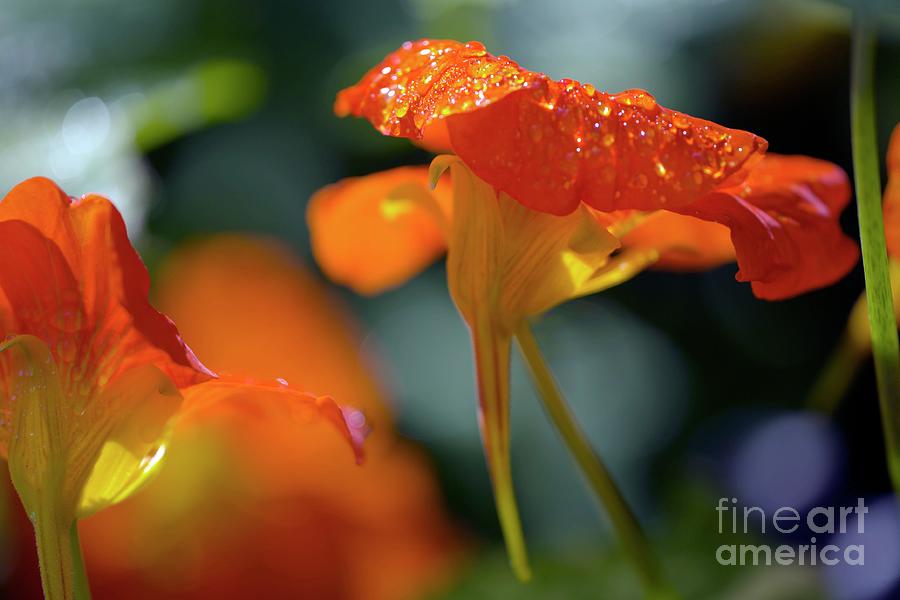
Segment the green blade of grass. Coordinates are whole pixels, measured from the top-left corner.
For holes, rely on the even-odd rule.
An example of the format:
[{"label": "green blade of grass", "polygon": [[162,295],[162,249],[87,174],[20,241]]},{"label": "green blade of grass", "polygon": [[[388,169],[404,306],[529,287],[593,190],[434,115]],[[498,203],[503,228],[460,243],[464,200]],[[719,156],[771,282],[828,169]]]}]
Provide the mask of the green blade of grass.
[{"label": "green blade of grass", "polygon": [[888,466],[895,492],[900,495],[900,399],[900,347],[893,307],[882,211],[878,148],[876,134],[874,84],[875,35],[868,17],[860,10],[854,14],[852,42],[851,87],[851,128],[854,174],[872,346],[885,439]]}]

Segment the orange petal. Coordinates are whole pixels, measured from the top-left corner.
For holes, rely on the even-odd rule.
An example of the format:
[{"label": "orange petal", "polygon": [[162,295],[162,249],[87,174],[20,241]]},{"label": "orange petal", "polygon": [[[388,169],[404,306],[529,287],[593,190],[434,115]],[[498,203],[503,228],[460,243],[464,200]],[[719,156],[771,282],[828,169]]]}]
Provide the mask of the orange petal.
[{"label": "orange petal", "polygon": [[888,182],[884,194],[884,217],[887,246],[890,256],[896,260],[900,260],[900,123],[894,129],[889,144],[886,161],[888,176]]},{"label": "orange petal", "polygon": [[70,453],[74,456],[90,457],[92,461],[90,476],[84,484],[80,498],[78,518],[83,518],[129,497],[143,487],[156,473],[167,452],[173,418],[181,407],[182,396],[169,378],[152,364],[143,364],[124,373],[105,389],[96,403],[76,423],[80,430],[75,433]]},{"label": "orange petal", "polygon": [[679,211],[684,214],[723,224],[730,228],[739,267],[738,280],[751,282],[755,294],[762,299],[781,299],[834,283],[852,269],[858,259],[858,247],[840,230],[839,215],[850,199],[850,187],[846,174],[833,163],[801,156],[768,155],[751,173],[743,184],[720,188]]},{"label": "orange petal", "polygon": [[[265,380],[281,377],[308,390],[322,390],[363,410],[374,429],[366,441],[366,460],[360,467],[352,462],[346,443],[315,411],[299,408],[301,424],[257,400],[234,397],[178,423],[165,468],[149,487],[126,504],[101,513],[82,524],[82,540],[96,596],[139,598],[247,598],[264,589],[268,597],[384,600],[421,596],[454,571],[458,534],[445,515],[430,465],[418,448],[395,438],[386,400],[372,374],[372,363],[360,356],[364,332],[358,332],[338,301],[298,259],[275,242],[231,234],[214,236],[176,250],[155,273],[154,296],[161,310],[175,319],[187,341],[214,371],[240,371]],[[227,502],[210,502],[208,498],[228,498]]]},{"label": "orange petal", "polygon": [[732,261],[736,258],[729,229],[721,224],[666,211],[657,211],[646,217],[632,230],[622,238],[622,245],[627,248],[654,249],[660,251],[660,256],[653,268],[673,270],[691,270],[712,268]]},{"label": "orange petal", "polygon": [[330,278],[363,294],[373,294],[402,283],[425,268],[446,250],[446,239],[442,229],[449,215],[451,199],[449,185],[439,184],[434,193],[429,190],[427,167],[403,167],[364,177],[347,179],[322,189],[313,196],[308,207],[308,222],[311,232],[313,249],[317,262]]},{"label": "orange petal", "polygon": [[[8,320],[0,334],[0,339],[12,335],[30,334],[40,338],[54,351],[59,354],[74,355],[76,348],[73,338],[81,340],[78,331],[83,311],[78,283],[59,247],[47,238],[31,224],[18,220],[0,220],[0,288],[3,292],[4,301],[3,310]],[[67,325],[73,320],[73,328]]]},{"label": "orange petal", "polygon": [[316,396],[293,388],[283,381],[268,382],[232,376],[224,376],[184,389],[184,406],[180,421],[188,425],[192,420],[229,419],[293,420],[301,425],[317,418],[324,418],[334,426],[350,445],[358,462],[362,462],[363,454],[362,445],[367,433],[365,419],[360,411],[339,407],[330,396]]},{"label": "orange petal", "polygon": [[476,108],[475,100],[481,107],[503,98],[512,91],[522,89],[545,76],[525,71],[507,57],[496,57],[487,53],[482,44],[475,42],[464,44],[450,40],[423,40],[407,42],[373,68],[355,85],[340,92],[335,103],[335,112],[340,116],[352,115],[365,117],[384,135],[421,139],[425,129],[439,119],[450,115],[466,113]]},{"label": "orange petal", "polygon": [[167,463],[153,483],[132,500],[82,523],[82,540],[96,597],[140,599],[251,598],[263,593],[266,598],[339,598],[349,600],[385,600],[422,597],[452,572],[456,531],[443,515],[440,496],[425,457],[415,448],[398,441],[380,453],[368,452],[364,465],[355,465],[343,440],[336,436],[330,423],[302,410],[298,424],[248,398],[232,397],[176,427]]},{"label": "orange petal", "polygon": [[107,199],[90,195],[73,201],[48,179],[34,178],[19,184],[0,203],[0,287],[11,314],[3,324],[0,336],[30,334],[40,338],[49,346],[71,395],[89,395],[129,369],[142,364],[153,364],[180,386],[204,380],[212,376],[182,341],[173,323],[148,303],[149,278],[145,267],[129,242],[122,217]]},{"label": "orange petal", "polygon": [[79,398],[65,393],[57,366],[47,345],[34,335],[22,335],[0,345],[0,354],[11,368],[7,383],[11,397],[16,399],[9,408],[11,434],[4,444],[12,478],[23,505],[30,514],[61,519],[65,522],[84,517],[130,496],[150,478],[163,455],[171,418],[181,404],[181,396],[168,377],[152,365],[143,365],[129,371],[106,389],[99,401],[78,407]]},{"label": "orange petal", "polygon": [[337,114],[363,116],[385,135],[421,139],[438,120],[446,118],[452,147],[476,175],[532,209],[561,215],[571,213],[581,201],[603,211],[631,208],[647,210],[683,206],[732,179],[736,180],[766,150],[765,140],[747,132],[727,128],[660,107],[649,94],[638,89],[611,95],[571,80],[553,81],[544,75],[522,69],[509,58],[490,56],[478,42],[463,44],[454,41],[424,40],[407,44],[385,58],[356,84],[340,93],[335,106]]},{"label": "orange petal", "polygon": [[439,154],[452,153],[453,151],[446,120],[438,120],[424,130],[422,139],[412,139],[413,143],[435,154]]}]

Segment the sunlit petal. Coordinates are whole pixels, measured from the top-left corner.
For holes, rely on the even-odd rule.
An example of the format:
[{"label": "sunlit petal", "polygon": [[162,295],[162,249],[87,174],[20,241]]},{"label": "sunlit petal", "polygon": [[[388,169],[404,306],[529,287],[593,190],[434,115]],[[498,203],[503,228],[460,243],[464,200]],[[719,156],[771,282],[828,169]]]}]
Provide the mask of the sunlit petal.
[{"label": "sunlit petal", "polygon": [[347,179],[322,189],[312,197],[308,210],[308,223],[311,231],[313,250],[320,265],[334,280],[347,285],[360,293],[373,294],[402,283],[425,268],[446,250],[445,232],[450,211],[449,186],[441,184],[433,193],[427,186],[427,167],[405,167],[359,178]]},{"label": "sunlit petal", "polygon": [[741,173],[765,152],[766,141],[752,134],[728,128],[658,106],[651,95],[638,89],[611,95],[571,80],[554,81],[542,74],[523,69],[507,57],[494,57],[479,42],[462,43],[445,40],[421,40],[409,43],[387,56],[354,86],[341,92],[335,106],[337,114],[363,116],[384,134],[419,139],[442,119],[446,119],[452,148],[478,176],[532,209],[555,214],[569,214],[582,202],[606,211],[622,208],[652,209],[684,205]]},{"label": "sunlit petal", "polygon": [[831,284],[843,277],[857,262],[859,254],[856,244],[843,233],[839,221],[839,215],[850,199],[850,187],[845,173],[832,163],[801,156],[769,155],[754,169],[744,184],[720,189],[701,198],[681,212],[724,224],[730,228],[739,268],[738,280],[751,282],[755,296],[766,299],[778,299],[788,297]]},{"label": "sunlit petal", "polygon": [[[79,519],[88,516],[108,506],[122,501],[141,488],[156,473],[165,457],[171,433],[172,420],[182,404],[182,396],[169,378],[153,365],[144,365],[135,368],[115,380],[82,418],[92,431],[83,432],[73,443],[72,453],[91,453],[96,457],[92,471],[82,491],[78,513]],[[99,451],[89,445],[101,444]]]}]

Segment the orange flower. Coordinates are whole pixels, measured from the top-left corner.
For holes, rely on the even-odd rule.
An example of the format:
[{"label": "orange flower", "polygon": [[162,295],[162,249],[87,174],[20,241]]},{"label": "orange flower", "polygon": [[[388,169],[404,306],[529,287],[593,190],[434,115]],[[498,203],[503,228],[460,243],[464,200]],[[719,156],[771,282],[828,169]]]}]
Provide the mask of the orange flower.
[{"label": "orange flower", "polygon": [[107,200],[95,195],[72,200],[49,180],[36,178],[16,186],[0,204],[0,339],[7,340],[0,345],[0,453],[7,458],[12,481],[35,528],[44,589],[48,599],[83,597],[87,591],[77,550],[77,521],[128,497],[145,483],[165,455],[173,417],[235,403],[251,411],[251,404],[269,400],[273,406],[319,414],[339,427],[348,441],[358,433],[345,422],[343,412],[328,398],[319,398],[279,385],[221,377],[206,369],[182,341],[173,323],[147,303],[149,280],[145,268],[129,243],[121,216]]},{"label": "orange flower", "polygon": [[[750,282],[757,297],[777,300],[833,283],[851,269],[858,257],[857,247],[841,231],[837,218],[851,195],[846,175],[836,165],[806,157],[764,155],[768,144],[762,138],[663,108],[640,89],[611,95],[572,80],[557,81],[522,68],[508,58],[491,56],[480,43],[425,40],[405,43],[365,75],[360,82],[338,94],[336,113],[366,117],[382,134],[419,140],[427,148],[453,152],[435,159],[429,173],[434,184],[447,169],[452,173],[452,209],[437,198],[410,192],[409,183],[383,173],[323,189],[312,200],[308,213],[317,259],[328,274],[359,291],[371,294],[410,276],[410,265],[424,265],[435,257],[434,246],[405,245],[409,254],[398,260],[378,248],[398,249],[392,239],[409,240],[426,215],[434,218],[429,235],[444,231],[450,293],[472,332],[478,374],[482,433],[502,525],[515,570],[525,578],[528,570],[512,488],[508,452],[508,368],[510,341],[534,317],[565,301],[615,286],[649,267],[704,268],[737,259],[739,280]],[[407,208],[399,217],[383,207],[400,199]],[[358,235],[367,240],[359,249],[351,243]]]},{"label": "orange flower", "polygon": [[888,176],[888,182],[884,192],[884,213],[885,229],[888,253],[894,261],[900,260],[900,123],[894,129],[889,144],[886,161]]},{"label": "orange flower", "polygon": [[[281,376],[304,387],[328,389],[355,402],[373,425],[363,466],[343,459],[347,448],[325,427],[311,423],[297,436],[296,425],[285,419],[249,418],[245,406],[199,410],[176,425],[168,465],[141,494],[82,523],[83,543],[96,598],[301,598],[387,600],[420,597],[451,575],[460,555],[460,540],[442,510],[439,491],[423,454],[394,435],[390,412],[358,351],[360,339],[350,328],[345,315],[308,272],[278,246],[237,236],[222,236],[179,250],[163,264],[156,287],[159,306],[179,321],[186,340],[218,371],[244,370],[262,378]],[[308,421],[306,413],[294,415]]]}]

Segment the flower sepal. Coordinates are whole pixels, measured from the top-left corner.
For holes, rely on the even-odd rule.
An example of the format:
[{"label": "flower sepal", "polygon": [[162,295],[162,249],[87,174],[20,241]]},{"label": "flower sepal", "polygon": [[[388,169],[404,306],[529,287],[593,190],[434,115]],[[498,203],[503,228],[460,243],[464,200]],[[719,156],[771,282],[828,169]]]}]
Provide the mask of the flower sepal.
[{"label": "flower sepal", "polygon": [[597,292],[622,282],[653,263],[659,255],[655,250],[626,251],[619,253],[621,243],[605,224],[598,212],[584,205],[569,215],[559,216],[533,210],[524,206],[479,178],[455,155],[442,155],[433,160],[430,170],[430,180],[434,186],[445,171],[450,169],[453,186],[453,217],[450,229],[447,264],[450,293],[467,322],[472,323],[475,307],[487,305],[493,320],[510,337],[522,321],[539,315],[568,300]]},{"label": "flower sepal", "polygon": [[71,531],[77,532],[75,520],[78,499],[72,490],[80,488],[86,474],[67,471],[66,449],[62,433],[65,427],[63,395],[55,362],[45,344],[34,336],[17,336],[0,345],[0,364],[14,374],[8,381],[8,404],[10,408],[11,430],[7,448],[10,477],[34,529],[43,590],[47,600],[75,598],[75,573],[78,569],[77,548],[65,535]]}]

